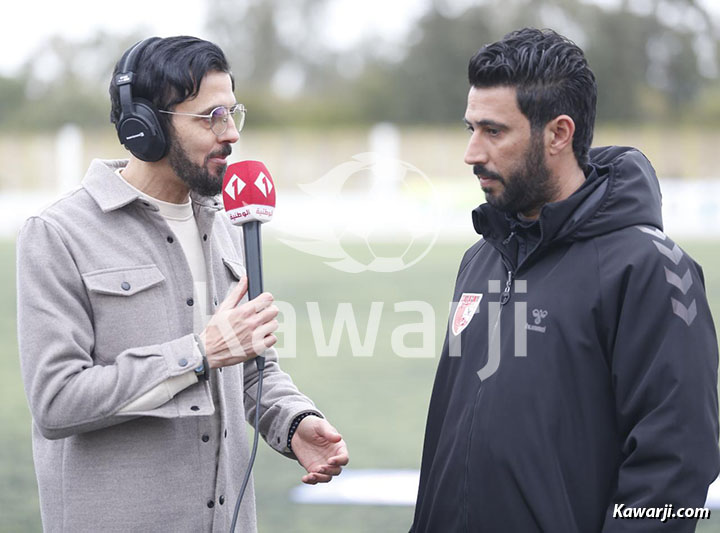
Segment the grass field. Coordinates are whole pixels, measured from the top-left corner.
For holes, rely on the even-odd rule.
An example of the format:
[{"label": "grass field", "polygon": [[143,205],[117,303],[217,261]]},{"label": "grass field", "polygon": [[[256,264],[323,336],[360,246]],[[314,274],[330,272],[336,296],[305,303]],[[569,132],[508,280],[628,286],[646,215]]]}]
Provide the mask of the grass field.
[{"label": "grass field", "polygon": [[[268,240],[265,249],[265,285],[278,299],[293,303],[297,313],[297,357],[283,358],[282,365],[343,434],[350,448],[351,468],[419,468],[426,412],[457,266],[467,244],[437,244],[428,256],[412,268],[399,273],[344,274],[322,264],[320,260]],[[15,328],[14,243],[0,243],[0,317],[0,363],[3,369],[0,398],[0,532],[40,532],[37,496],[30,447],[30,419],[20,379]],[[412,515],[411,507],[366,507],[299,505],[289,502],[289,490],[300,482],[301,468],[262,445],[255,469],[260,531],[264,533],[325,531],[354,533],[408,531]],[[339,302],[353,302],[361,339],[364,335],[371,302],[384,302],[377,344],[371,357],[353,357],[345,335],[337,357],[318,357],[314,352],[314,343],[305,302],[318,302],[323,316],[326,339]],[[417,314],[394,313],[393,303],[422,299],[432,305],[437,317],[434,356],[424,358],[402,358],[393,353],[390,342],[391,332],[400,325],[417,322]],[[704,267],[708,292],[715,318],[720,316],[720,243],[692,241],[679,243]],[[720,509],[716,517],[701,524],[697,531],[720,533]]]}]

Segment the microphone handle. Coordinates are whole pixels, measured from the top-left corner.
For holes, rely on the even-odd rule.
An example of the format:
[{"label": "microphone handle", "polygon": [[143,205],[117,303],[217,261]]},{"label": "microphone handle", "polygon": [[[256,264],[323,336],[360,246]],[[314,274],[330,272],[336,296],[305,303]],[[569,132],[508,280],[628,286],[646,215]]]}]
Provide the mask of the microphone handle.
[{"label": "microphone handle", "polygon": [[[257,220],[243,223],[243,237],[246,273],[248,280],[248,299],[253,299],[263,293],[262,267],[261,238],[260,224]],[[244,477],[235,507],[229,533],[234,533],[240,507],[252,470],[255,460],[258,446],[259,426],[263,380],[265,365],[265,359],[264,355],[258,355],[255,359],[258,371],[254,424],[255,431],[250,459]]]},{"label": "microphone handle", "polygon": [[[261,223],[257,221],[249,221],[243,225],[243,236],[245,259],[246,274],[248,279],[248,297],[251,301],[263,292],[262,265],[261,240]],[[255,359],[257,367],[260,372],[264,369],[265,363],[265,357],[259,354]]]},{"label": "microphone handle", "polygon": [[263,291],[262,266],[261,237],[260,221],[249,221],[243,225],[244,241],[245,263],[246,271],[248,279],[248,296],[251,300],[260,295]]}]

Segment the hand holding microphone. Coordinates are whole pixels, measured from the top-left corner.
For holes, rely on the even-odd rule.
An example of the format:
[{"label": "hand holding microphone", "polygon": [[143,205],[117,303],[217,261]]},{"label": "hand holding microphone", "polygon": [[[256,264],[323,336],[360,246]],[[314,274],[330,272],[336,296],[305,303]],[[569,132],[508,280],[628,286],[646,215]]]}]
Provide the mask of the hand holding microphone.
[{"label": "hand holding microphone", "polygon": [[[272,217],[275,205],[275,187],[269,172],[263,163],[255,161],[245,161],[229,165],[223,180],[223,201],[226,212],[233,224],[243,226],[245,264],[247,273],[225,299],[200,336],[205,344],[206,355],[211,368],[241,363],[260,355],[278,341],[272,333],[278,329],[278,323],[275,319],[278,313],[277,307],[272,305],[273,297],[268,293],[263,293],[260,224],[269,221]],[[237,306],[247,292],[250,300],[244,304]],[[262,366],[264,357],[258,357],[258,367]]]},{"label": "hand holding microphone", "polygon": [[256,298],[238,306],[238,304],[247,292],[248,286],[248,277],[243,277],[221,304],[200,336],[205,345],[205,350],[210,368],[229,366],[242,363],[261,354],[276,343],[277,339],[272,333],[278,329],[278,323],[275,319],[279,310],[273,303],[273,296],[268,293],[262,293]]}]

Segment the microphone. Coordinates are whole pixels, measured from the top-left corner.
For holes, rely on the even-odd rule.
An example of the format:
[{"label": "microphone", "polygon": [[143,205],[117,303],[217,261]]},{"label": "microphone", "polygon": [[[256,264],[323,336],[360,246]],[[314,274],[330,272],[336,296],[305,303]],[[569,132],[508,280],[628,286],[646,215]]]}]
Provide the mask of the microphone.
[{"label": "microphone", "polygon": [[[263,292],[261,238],[260,224],[271,220],[276,202],[275,187],[267,167],[260,161],[243,161],[229,165],[223,178],[223,205],[233,225],[243,226],[243,234],[245,261],[248,280],[248,296],[251,300]],[[251,455],[236,503],[229,532],[234,532],[242,499],[247,486],[257,452],[259,429],[259,417],[261,402],[265,357],[259,354],[255,359],[258,371],[255,413],[255,432]]]},{"label": "microphone", "polygon": [[271,221],[276,201],[275,187],[271,176],[267,168],[261,161],[242,161],[231,165],[227,168],[223,182],[223,201],[225,209],[233,225],[243,226],[245,260],[248,279],[248,294],[250,300],[254,298],[263,292],[261,241],[260,224]]}]

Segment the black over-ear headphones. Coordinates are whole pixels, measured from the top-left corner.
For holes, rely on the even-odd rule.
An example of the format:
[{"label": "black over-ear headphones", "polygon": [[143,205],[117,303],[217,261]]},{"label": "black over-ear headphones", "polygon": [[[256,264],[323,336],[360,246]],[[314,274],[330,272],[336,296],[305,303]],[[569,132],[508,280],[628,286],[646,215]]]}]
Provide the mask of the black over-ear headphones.
[{"label": "black over-ear headphones", "polygon": [[156,107],[148,100],[141,98],[134,98],[132,94],[132,85],[134,80],[137,58],[149,44],[160,38],[154,37],[139,42],[127,52],[126,57],[119,74],[115,77],[115,81],[118,88],[121,107],[121,115],[116,124],[116,128],[120,142],[136,157],[144,161],[153,162],[160,160],[167,153],[168,145],[165,134],[161,125]]}]

